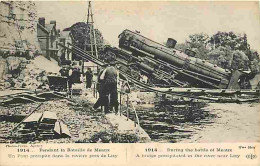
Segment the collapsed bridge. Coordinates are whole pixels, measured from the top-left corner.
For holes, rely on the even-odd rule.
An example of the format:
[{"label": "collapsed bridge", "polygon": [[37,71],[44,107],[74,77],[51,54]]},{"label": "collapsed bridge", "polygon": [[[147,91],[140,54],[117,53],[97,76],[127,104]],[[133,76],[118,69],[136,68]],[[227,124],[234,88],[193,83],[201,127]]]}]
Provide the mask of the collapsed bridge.
[{"label": "collapsed bridge", "polygon": [[[127,62],[127,60],[133,58],[133,56],[128,57],[121,55],[113,53],[111,57],[107,53],[104,58],[104,59],[96,57],[92,55],[78,47],[70,43],[68,44],[73,47],[70,48],[61,44],[59,45],[69,50],[74,52],[77,56],[85,60],[90,61],[100,66],[104,66],[106,60],[110,61],[112,57],[120,65],[119,69],[121,74],[127,77],[129,82],[146,91],[158,93],[168,95],[172,95],[182,97],[186,97],[192,100],[194,99],[198,99],[216,102],[250,102],[259,100],[259,90],[255,89],[224,89],[226,88],[220,89],[221,88],[215,89],[210,90],[209,88],[182,88],[182,89],[173,87],[169,88],[157,88],[148,84],[141,82],[131,73],[131,68],[128,67],[132,65]],[[166,77],[157,77],[158,80],[166,79]],[[126,55],[132,55],[125,52],[125,51],[119,50]],[[159,61],[167,66],[166,62]],[[119,56],[124,57],[123,59],[118,58]],[[180,81],[178,80],[172,79],[172,81]],[[156,75],[156,73],[153,74]]]}]

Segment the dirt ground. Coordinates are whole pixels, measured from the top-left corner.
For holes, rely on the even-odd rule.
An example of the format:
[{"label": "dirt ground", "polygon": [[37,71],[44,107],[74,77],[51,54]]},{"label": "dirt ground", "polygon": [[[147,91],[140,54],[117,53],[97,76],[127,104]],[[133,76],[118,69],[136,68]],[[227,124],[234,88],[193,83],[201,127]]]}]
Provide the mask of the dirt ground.
[{"label": "dirt ground", "polygon": [[[34,113],[44,113],[45,111],[49,111],[55,113],[57,117],[57,120],[63,122],[67,126],[69,131],[71,135],[71,138],[44,139],[39,139],[38,137],[32,141],[25,138],[24,136],[22,140],[17,139],[19,134],[19,129],[13,130],[16,125],[27,115],[31,113],[40,103],[39,102],[33,103],[12,105],[4,106],[0,106],[0,143],[13,143],[17,142],[40,143],[89,143],[102,142],[106,143],[110,142],[121,143],[135,142],[142,141],[135,132],[121,131],[113,125],[112,126],[111,121],[107,120],[107,117],[101,109],[95,110],[92,108],[93,104],[97,100],[92,94],[94,93],[90,90],[84,90],[83,95],[79,96],[73,96],[67,100],[68,99],[55,99],[43,102],[41,106]],[[8,91],[4,94],[11,94],[16,92]]]},{"label": "dirt ground", "polygon": [[217,115],[211,119],[212,123],[204,124],[200,125],[195,131],[190,138],[181,139],[177,142],[186,143],[226,143],[233,142],[231,143],[238,142],[260,142],[260,104],[258,103],[249,104],[249,103],[240,104],[230,103],[212,103],[203,109],[208,111],[212,114]]}]

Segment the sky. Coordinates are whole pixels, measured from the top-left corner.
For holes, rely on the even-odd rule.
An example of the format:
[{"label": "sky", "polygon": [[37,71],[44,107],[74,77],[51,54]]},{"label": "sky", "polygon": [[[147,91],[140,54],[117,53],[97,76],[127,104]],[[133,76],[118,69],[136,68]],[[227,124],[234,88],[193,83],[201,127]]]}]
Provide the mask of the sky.
[{"label": "sky", "polygon": [[[252,48],[260,52],[260,6],[258,2],[206,2],[193,2],[167,1],[161,2],[157,1],[147,2],[139,2],[133,1],[129,2],[109,1],[92,1],[92,8],[94,16],[95,28],[98,28],[101,32],[106,41],[107,41],[113,46],[118,46],[118,35],[125,29],[140,31],[142,35],[161,43],[167,42],[167,38],[174,38],[180,43],[185,42],[190,34],[198,33],[202,32],[211,35],[219,31],[232,31],[236,33],[246,33],[248,37],[248,41]],[[57,20],[57,28],[62,30],[78,22],[86,21],[87,17],[88,1],[39,1],[36,2],[38,13],[38,17],[45,17],[47,23],[51,20]]]}]

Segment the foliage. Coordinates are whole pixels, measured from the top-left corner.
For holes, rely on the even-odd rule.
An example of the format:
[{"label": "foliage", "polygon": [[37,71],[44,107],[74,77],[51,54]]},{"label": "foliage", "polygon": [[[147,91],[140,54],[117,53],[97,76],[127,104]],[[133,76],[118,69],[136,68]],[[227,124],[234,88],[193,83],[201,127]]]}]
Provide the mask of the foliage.
[{"label": "foliage", "polygon": [[259,61],[259,54],[255,50],[251,50],[248,42],[247,41],[247,34],[237,34],[233,32],[218,32],[209,37],[207,34],[201,33],[193,34],[189,36],[188,40],[184,43],[177,43],[176,48],[183,51],[188,48],[196,52],[196,56],[201,59],[205,59],[210,61],[210,62],[219,66],[223,68],[232,69],[242,69],[247,70],[250,63],[255,62],[252,64],[257,64]]},{"label": "foliage", "polygon": [[260,59],[258,52],[252,49],[249,51],[248,51],[247,55],[250,61],[258,60],[256,61],[259,62],[260,61],[259,57]]},{"label": "foliage", "polygon": [[[91,41],[92,41],[92,44],[94,44],[94,41],[93,34],[90,34],[90,27],[91,25],[84,22],[80,22],[73,24],[71,27],[63,29],[65,30],[63,31],[68,31],[70,30],[74,39],[75,43],[75,45],[81,48],[81,49],[85,49],[85,43],[87,44],[86,49],[86,51],[91,51],[91,45],[90,47]],[[95,33],[96,40],[97,44],[97,50],[99,51],[103,49],[104,44],[104,40],[102,34],[98,29],[94,29]]]},{"label": "foliage", "polygon": [[232,56],[233,56],[233,60],[231,68],[234,69],[242,69],[247,70],[248,68],[249,60],[247,56],[246,56],[244,52],[237,50],[235,51],[233,51]]},{"label": "foliage", "polygon": [[197,57],[201,59],[207,59],[207,54],[208,54],[210,50],[206,47],[205,46],[204,44],[196,44],[196,48],[195,46],[191,47],[194,48],[192,50],[196,52]]},{"label": "foliage", "polygon": [[198,33],[198,34],[189,35],[189,40],[184,43],[178,44],[177,43],[176,48],[181,50],[184,51],[188,48],[196,52],[196,55],[198,58],[205,59],[207,58],[207,53],[210,51],[208,47],[207,46],[207,41],[209,37],[207,34],[202,33]]},{"label": "foliage", "polygon": [[206,44],[209,37],[208,35],[203,33],[201,33],[197,34],[189,35],[189,40],[191,44]]},{"label": "foliage", "polygon": [[247,35],[245,34],[236,34],[233,32],[221,32],[219,31],[210,38],[209,43],[213,45],[215,49],[221,46],[225,47],[228,46],[233,50],[240,50],[244,52],[250,49],[250,46],[247,42]]},{"label": "foliage", "polygon": [[208,60],[212,63],[217,65],[223,68],[231,68],[232,60],[232,51],[230,47],[222,47],[222,46],[215,49],[208,53]]}]

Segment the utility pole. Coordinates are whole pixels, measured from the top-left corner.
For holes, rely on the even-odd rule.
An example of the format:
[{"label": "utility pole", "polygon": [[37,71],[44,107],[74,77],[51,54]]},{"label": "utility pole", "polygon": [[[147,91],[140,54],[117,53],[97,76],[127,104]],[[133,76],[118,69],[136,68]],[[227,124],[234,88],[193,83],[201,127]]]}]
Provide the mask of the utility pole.
[{"label": "utility pole", "polygon": [[97,46],[96,37],[94,26],[94,22],[92,10],[91,1],[89,1],[88,8],[87,23],[87,24],[90,29],[89,28],[90,32],[90,39],[91,53],[92,57],[93,55],[96,56],[98,58]]},{"label": "utility pole", "polygon": [[[89,1],[88,6],[87,21],[86,23],[88,27],[87,31],[88,29],[87,34],[89,31],[90,36],[89,43],[90,43],[89,45],[85,39],[85,43],[84,49],[86,52],[90,52],[91,55],[96,57],[97,59],[98,57],[97,44],[95,30],[94,26],[94,22],[92,8],[91,1]],[[84,73],[84,60],[82,60],[83,64],[82,62],[82,70]],[[88,46],[90,46],[91,50],[87,50]],[[95,67],[94,65],[93,67]]]}]

